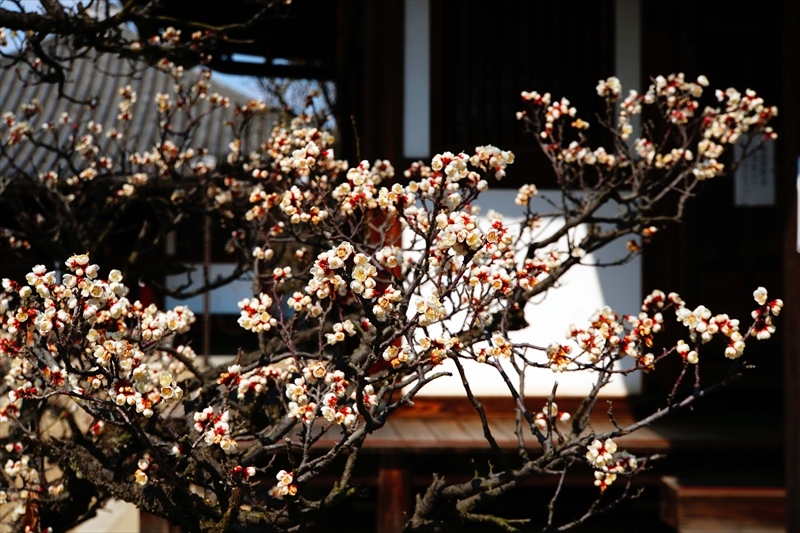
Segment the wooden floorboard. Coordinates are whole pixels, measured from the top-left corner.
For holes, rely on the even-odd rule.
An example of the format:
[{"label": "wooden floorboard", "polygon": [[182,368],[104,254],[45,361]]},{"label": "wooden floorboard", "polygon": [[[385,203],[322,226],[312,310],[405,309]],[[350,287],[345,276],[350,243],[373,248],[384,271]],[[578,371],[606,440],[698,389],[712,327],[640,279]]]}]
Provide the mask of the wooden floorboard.
[{"label": "wooden floorboard", "polygon": [[438,438],[439,442],[474,442],[474,437],[467,433],[457,421],[453,419],[442,419],[444,420],[430,421],[427,422],[428,429]]},{"label": "wooden floorboard", "polygon": [[436,435],[431,432],[424,420],[406,418],[408,419],[399,419],[390,421],[393,425],[395,430],[399,436],[401,442],[406,443],[435,443],[437,439]]},{"label": "wooden floorboard", "polygon": [[[514,419],[497,419],[493,420],[489,420],[489,425],[494,437],[498,442],[498,444],[512,445],[516,445],[517,441],[517,436],[515,432],[516,428],[516,423]],[[483,442],[487,442],[484,439]]]},{"label": "wooden floorboard", "polygon": [[473,419],[454,419],[455,422],[461,426],[463,432],[470,436],[475,442],[484,440],[483,426],[480,420],[477,416]]},{"label": "wooden floorboard", "polygon": [[[724,449],[753,450],[778,450],[782,443],[781,427],[764,424],[757,429],[747,430],[742,428],[741,421],[725,417],[682,418],[678,416],[640,429],[631,434],[616,439],[618,446],[633,453],[662,452],[681,449],[713,450]],[[490,450],[484,435],[480,419],[475,413],[455,415],[450,417],[432,416],[390,418],[383,427],[372,433],[366,440],[363,447],[364,451],[413,453],[417,452],[428,453],[435,451],[484,452]],[[489,417],[488,423],[493,436],[502,449],[513,449],[517,447],[516,424],[514,417]],[[587,429],[586,434],[601,434],[616,429],[604,413],[599,413],[592,421],[591,427]],[[316,448],[330,447],[342,438],[342,428],[334,425],[317,443]],[[527,422],[523,422],[526,444],[530,451],[540,450],[537,441],[531,434]],[[623,427],[631,424],[634,420],[625,416],[617,421]],[[562,433],[567,433],[572,427],[568,424],[559,424]],[[294,439],[299,441],[299,426],[294,432]],[[315,432],[322,426],[321,422],[315,425]]]},{"label": "wooden floorboard", "polygon": [[[708,420],[676,421],[642,428],[631,434],[616,439],[620,447],[632,451],[648,451],[655,452],[686,448],[717,449],[721,446],[745,449],[752,448],[776,448],[780,446],[780,431],[762,430],[758,432],[742,432],[741,426],[724,420],[706,419]],[[456,449],[460,451],[468,450],[483,451],[489,450],[478,416],[458,416],[449,418],[422,418],[401,417],[387,421],[386,425],[368,437],[364,445],[365,450],[380,450],[395,449],[406,452]],[[514,418],[490,418],[489,426],[496,441],[503,448],[513,448],[517,446]],[[613,430],[614,426],[606,418],[593,419],[592,429],[598,434]],[[531,435],[526,423],[523,427],[529,449],[539,449],[536,441]],[[622,426],[630,424],[633,420],[620,420]],[[570,426],[561,425],[562,432],[568,431]],[[327,443],[331,439],[332,433],[323,440]]]}]

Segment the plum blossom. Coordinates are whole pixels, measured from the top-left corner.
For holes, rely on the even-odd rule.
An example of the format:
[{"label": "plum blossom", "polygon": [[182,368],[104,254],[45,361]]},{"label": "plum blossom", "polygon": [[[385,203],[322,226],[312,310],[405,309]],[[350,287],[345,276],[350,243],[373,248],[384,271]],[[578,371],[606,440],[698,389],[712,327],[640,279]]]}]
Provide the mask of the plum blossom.
[{"label": "plum blossom", "polygon": [[612,461],[613,456],[617,450],[617,446],[612,439],[607,439],[602,442],[596,439],[587,447],[586,459],[594,468],[603,468]]}]

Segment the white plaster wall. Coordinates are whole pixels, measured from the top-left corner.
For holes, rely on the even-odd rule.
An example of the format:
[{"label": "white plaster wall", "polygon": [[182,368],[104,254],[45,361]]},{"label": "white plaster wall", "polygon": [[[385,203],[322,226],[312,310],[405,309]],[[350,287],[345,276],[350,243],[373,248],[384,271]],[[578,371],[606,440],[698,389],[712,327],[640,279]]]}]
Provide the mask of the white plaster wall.
[{"label": "white plaster wall", "polygon": [[[510,333],[510,340],[546,346],[552,342],[564,343],[569,324],[584,325],[595,311],[607,305],[620,314],[637,314],[641,304],[641,262],[638,257],[626,265],[603,268],[578,265],[563,276],[557,287],[529,302],[525,309],[525,317],[530,326],[522,330]],[[552,388],[554,381],[559,381],[559,396],[584,396],[592,387],[595,375],[585,372],[554,373],[549,370],[529,369],[526,375],[526,394],[530,396],[546,396]],[[486,365],[465,360],[465,371],[475,394],[482,396],[507,396],[509,392],[498,372]],[[481,195],[477,203],[483,216],[491,209],[503,214],[508,225],[516,218],[522,218],[523,209],[514,203],[516,190],[491,190]],[[435,371],[448,370],[453,376],[438,379],[423,389],[419,396],[460,396],[465,394],[453,361],[447,361]],[[616,376],[603,390],[603,396],[620,396],[639,393],[641,386],[640,373],[623,377]],[[626,239],[620,239],[595,254],[588,254],[581,263],[609,262],[627,256]],[[532,201],[533,210],[543,213],[553,210],[540,197]],[[506,372],[516,384],[516,373],[509,361],[504,361]],[[558,219],[550,219],[550,226],[543,231],[551,233],[560,226]],[[558,198],[558,191],[542,191],[540,195]],[[613,213],[614,207],[609,205],[605,210],[607,215]],[[543,363],[546,359],[543,354],[534,356]]]},{"label": "white plaster wall", "polygon": [[97,516],[70,530],[70,533],[135,533],[140,531],[140,518],[139,509],[133,504],[119,500],[113,499],[97,512]]},{"label": "white plaster wall", "polygon": [[[245,298],[252,298],[252,275],[246,274],[239,279],[210,292],[210,310],[212,314],[239,314],[238,302]],[[203,294],[183,300],[170,297],[165,297],[165,308],[170,309],[178,305],[186,305],[197,314],[201,314],[203,310]],[[210,277],[212,281],[221,276],[223,277],[231,275],[235,269],[236,264],[220,263],[213,263],[210,268]],[[192,290],[203,285],[203,264],[193,264],[192,285],[185,290]],[[167,276],[166,285],[172,288],[180,287],[187,282],[186,274]]]},{"label": "white plaster wall", "polygon": [[430,8],[428,0],[405,0],[404,53],[403,153],[406,158],[427,158],[430,154],[430,27],[429,14]]}]

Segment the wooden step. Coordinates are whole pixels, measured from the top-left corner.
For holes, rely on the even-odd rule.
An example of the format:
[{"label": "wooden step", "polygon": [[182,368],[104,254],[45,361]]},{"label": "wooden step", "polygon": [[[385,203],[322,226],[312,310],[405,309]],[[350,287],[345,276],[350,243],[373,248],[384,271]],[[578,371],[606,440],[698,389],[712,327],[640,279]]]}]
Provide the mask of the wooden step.
[{"label": "wooden step", "polygon": [[758,486],[743,486],[734,482],[721,486],[716,486],[721,480],[706,484],[664,476],[661,480],[661,519],[682,533],[777,533],[786,531],[785,489],[780,487]]}]

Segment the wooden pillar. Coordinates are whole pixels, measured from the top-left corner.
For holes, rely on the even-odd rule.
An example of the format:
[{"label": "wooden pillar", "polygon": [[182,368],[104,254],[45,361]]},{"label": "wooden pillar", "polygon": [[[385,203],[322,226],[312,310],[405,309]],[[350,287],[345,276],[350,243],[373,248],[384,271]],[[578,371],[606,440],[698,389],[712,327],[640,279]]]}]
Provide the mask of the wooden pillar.
[{"label": "wooden pillar", "polygon": [[[210,307],[211,297],[211,291],[208,290],[203,293],[203,361],[205,368],[210,368],[211,334],[211,311]],[[210,214],[206,214],[204,218],[203,249],[204,258],[203,267],[203,273],[204,283],[208,283],[212,279],[211,275],[212,233],[212,220]]]},{"label": "wooden pillar", "polygon": [[339,0],[337,18],[336,115],[338,123],[340,148],[338,153],[353,166],[360,160],[390,159],[398,171],[404,170],[402,157],[404,6],[404,0]]},{"label": "wooden pillar", "polygon": [[[361,160],[389,159],[401,171],[400,163],[402,154],[403,80],[404,2],[400,0],[362,1],[361,27],[357,31],[361,32],[361,45],[356,58],[349,58],[349,62],[357,62],[360,68],[354,80],[352,71],[347,75],[352,77],[344,82],[357,84],[350,96],[355,99],[352,103],[352,112],[359,141],[359,156]],[[353,0],[352,5],[360,5]]]},{"label": "wooden pillar", "polygon": [[785,405],[785,481],[787,493],[787,533],[800,533],[800,254],[797,250],[797,220],[798,212],[796,184],[798,167],[797,158],[800,153],[800,63],[800,6],[796,0],[784,0],[784,46],[783,50],[784,64],[784,100],[781,108],[782,126],[779,134],[783,144],[783,172],[781,188],[784,238],[783,269],[784,286],[782,298],[786,301],[785,315],[779,318],[779,326],[783,328],[784,391]]},{"label": "wooden pillar", "polygon": [[140,511],[140,533],[181,533],[181,528],[178,526],[174,526],[164,519],[144,511]]},{"label": "wooden pillar", "polygon": [[376,533],[400,533],[409,517],[411,512],[411,497],[410,474],[409,469],[403,456],[387,455],[380,458],[378,481],[378,493]]}]

